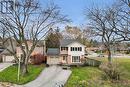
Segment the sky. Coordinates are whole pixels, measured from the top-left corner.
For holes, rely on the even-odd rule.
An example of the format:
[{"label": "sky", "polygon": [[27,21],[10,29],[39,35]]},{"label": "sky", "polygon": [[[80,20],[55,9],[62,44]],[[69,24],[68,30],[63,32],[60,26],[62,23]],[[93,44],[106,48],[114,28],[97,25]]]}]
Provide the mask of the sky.
[{"label": "sky", "polygon": [[[75,26],[79,26],[85,23],[87,20],[85,17],[84,13],[86,8],[92,8],[93,6],[98,7],[104,8],[105,7],[113,4],[116,0],[54,0],[52,1],[57,5],[61,8],[61,10],[62,14],[67,15],[70,20],[71,18],[72,23],[71,21],[70,25]],[[51,1],[53,0],[49,0],[41,0],[42,3],[47,3],[47,1]]]}]

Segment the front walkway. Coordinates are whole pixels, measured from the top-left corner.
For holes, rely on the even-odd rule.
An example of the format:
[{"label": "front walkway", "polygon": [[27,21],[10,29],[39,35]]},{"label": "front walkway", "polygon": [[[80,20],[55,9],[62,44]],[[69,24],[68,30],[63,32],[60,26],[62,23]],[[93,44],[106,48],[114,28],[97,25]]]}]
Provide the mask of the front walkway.
[{"label": "front walkway", "polygon": [[49,67],[44,69],[37,79],[31,82],[24,85],[24,87],[61,87],[59,86],[64,87],[60,85],[64,85],[67,81],[70,75],[71,75],[71,71],[69,70],[64,70],[59,66],[51,66]]},{"label": "front walkway", "polygon": [[0,63],[0,72],[12,65],[14,64],[12,63]]}]

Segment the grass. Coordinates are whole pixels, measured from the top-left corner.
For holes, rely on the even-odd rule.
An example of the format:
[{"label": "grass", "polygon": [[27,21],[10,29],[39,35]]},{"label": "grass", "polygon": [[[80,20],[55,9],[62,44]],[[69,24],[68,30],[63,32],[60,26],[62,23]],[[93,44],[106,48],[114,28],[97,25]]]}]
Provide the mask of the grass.
[{"label": "grass", "polygon": [[77,67],[73,68],[72,69],[72,75],[71,75],[69,80],[68,81],[66,85],[66,87],[76,87],[77,83],[80,81],[85,81],[83,80],[89,81],[87,80],[93,79],[98,76],[101,74],[99,73],[101,73],[99,69],[95,67],[80,67],[76,68]]},{"label": "grass", "polygon": [[1,72],[0,73],[0,82],[8,82],[18,84],[24,84],[33,80],[38,76],[43,69],[44,67],[44,65],[29,65],[28,67],[29,73],[24,76],[20,76],[20,80],[18,82],[17,77],[17,72],[18,68],[17,65],[12,65],[14,66],[11,66],[7,68]]},{"label": "grass", "polygon": [[[96,83],[100,81],[94,82],[93,79],[97,78],[99,81],[99,79],[102,74],[102,73],[99,68],[94,67],[90,67],[86,66],[87,67],[79,67],[75,68],[77,67],[71,69],[72,71],[72,73],[65,87],[80,87],[76,85],[79,84],[77,83],[84,81],[88,82],[88,81],[92,80],[95,85],[93,86],[88,86],[91,87],[96,87],[94,86],[99,87],[130,87],[130,86],[123,86],[119,84],[114,84],[108,81],[102,81],[105,83],[99,86],[96,85],[97,84],[99,83]],[[124,67],[122,68],[125,70],[121,71],[126,73],[123,75],[124,80],[129,80],[130,82],[130,59],[126,58],[116,58],[112,60],[114,61],[112,62],[116,62],[119,63],[121,67]],[[100,59],[101,61],[106,62],[107,58],[102,58],[104,59]],[[83,87],[85,86],[80,86]],[[87,85],[86,87],[88,87]]]}]

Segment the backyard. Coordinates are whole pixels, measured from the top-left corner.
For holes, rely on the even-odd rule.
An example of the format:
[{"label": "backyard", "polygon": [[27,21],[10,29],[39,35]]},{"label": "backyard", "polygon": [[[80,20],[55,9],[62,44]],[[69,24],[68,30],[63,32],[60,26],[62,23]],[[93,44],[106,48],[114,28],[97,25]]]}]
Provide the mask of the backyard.
[{"label": "backyard", "polygon": [[[87,67],[89,66],[81,67],[75,67],[70,70],[72,70],[72,74],[69,79],[65,87],[130,87],[130,83],[129,85],[130,79],[130,59],[126,58],[119,58],[121,59],[115,58],[117,59],[113,59],[113,62],[119,63],[120,67],[122,67],[122,70],[123,74],[121,78],[123,79],[123,85],[122,82],[119,82],[113,83],[108,80],[103,80],[101,79],[102,71],[97,67]],[[103,59],[98,59],[104,62],[106,62],[107,59],[105,58],[101,58]]]}]

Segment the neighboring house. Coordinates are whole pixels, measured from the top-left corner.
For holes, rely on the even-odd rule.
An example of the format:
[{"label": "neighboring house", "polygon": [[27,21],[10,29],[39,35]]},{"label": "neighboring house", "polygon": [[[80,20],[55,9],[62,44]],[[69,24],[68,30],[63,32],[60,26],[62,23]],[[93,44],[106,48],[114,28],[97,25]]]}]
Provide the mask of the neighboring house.
[{"label": "neighboring house", "polygon": [[14,40],[12,42],[12,46],[11,44],[10,39],[7,39],[5,43],[4,43],[6,47],[5,49],[2,45],[2,40],[0,40],[0,55],[2,59],[1,58],[2,62],[12,62],[14,60],[14,56],[7,50],[8,48],[11,52],[15,52],[16,50],[16,43],[14,39],[12,39],[11,40]]},{"label": "neighboring house", "polygon": [[[2,40],[0,40],[0,57],[3,62],[11,62],[15,60],[14,56],[6,49],[12,50],[11,51],[16,53],[18,57],[21,57],[22,53],[20,46],[19,46],[14,39],[13,43],[13,50],[11,44],[9,40],[8,39],[6,43],[5,43],[7,47],[7,49],[3,48],[1,44],[2,44]],[[44,46],[45,42],[43,40],[39,42],[38,43],[31,55],[40,54],[45,54],[45,49],[46,51],[45,46],[45,44]],[[32,45],[32,41],[27,41],[27,43],[29,47],[29,49],[30,49]],[[25,46],[24,43],[23,46]]]},{"label": "neighboring house", "polygon": [[65,64],[72,65],[81,64],[81,59],[83,59],[85,55],[85,45],[82,44],[75,40],[68,39],[64,39],[60,41],[60,48],[48,48],[47,53],[47,58],[48,56],[47,60],[47,64],[51,64],[49,65],[54,64],[62,64],[60,63]]},{"label": "neighboring house", "polygon": [[[42,43],[43,42],[39,42],[36,46],[33,52],[32,51],[31,57],[33,55],[40,54],[44,54],[45,53],[44,50],[44,42]],[[18,47],[17,45],[16,50],[17,56],[21,57],[22,53],[22,51],[19,45]],[[30,50],[33,43],[31,42],[33,41],[27,41],[27,43],[29,47]],[[25,47],[24,43],[23,45],[22,45],[24,49]]]}]

